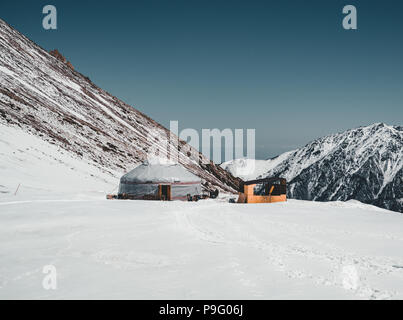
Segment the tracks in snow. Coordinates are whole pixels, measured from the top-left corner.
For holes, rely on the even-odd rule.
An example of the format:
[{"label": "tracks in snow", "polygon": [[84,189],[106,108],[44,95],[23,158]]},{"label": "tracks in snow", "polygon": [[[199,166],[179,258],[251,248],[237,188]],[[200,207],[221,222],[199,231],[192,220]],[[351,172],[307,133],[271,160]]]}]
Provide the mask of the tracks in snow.
[{"label": "tracks in snow", "polygon": [[[325,231],[296,224],[281,223],[277,221],[265,220],[266,224],[258,224],[251,218],[232,210],[222,210],[217,217],[208,214],[208,206],[204,205],[187,213],[182,211],[175,211],[176,224],[200,240],[216,246],[223,246],[228,257],[229,267],[234,276],[251,295],[257,298],[264,296],[264,291],[257,276],[249,274],[246,258],[238,254],[240,248],[250,251],[250,255],[263,259],[274,269],[291,279],[303,279],[319,286],[330,286],[351,291],[357,298],[374,299],[389,299],[398,293],[380,289],[372,285],[367,276],[380,275],[385,276],[392,273],[403,279],[403,271],[392,266],[397,265],[403,265],[403,261],[392,261],[385,258],[361,255],[326,241],[317,236]],[[308,270],[303,265],[317,265],[321,266],[320,270]],[[356,273],[345,273],[346,269],[356,271]],[[218,221],[225,221],[225,225],[219,225]],[[280,241],[286,238],[291,238],[291,241]],[[352,282],[357,284],[351,286],[345,284]]]}]

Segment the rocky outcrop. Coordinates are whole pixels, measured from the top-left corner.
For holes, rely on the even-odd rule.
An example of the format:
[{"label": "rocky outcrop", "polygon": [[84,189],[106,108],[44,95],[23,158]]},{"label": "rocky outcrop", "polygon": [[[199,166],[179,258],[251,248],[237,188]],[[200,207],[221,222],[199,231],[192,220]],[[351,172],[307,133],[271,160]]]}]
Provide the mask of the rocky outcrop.
[{"label": "rocky outcrop", "polygon": [[69,67],[74,70],[74,68],[72,64],[68,61],[67,60],[56,48],[55,50],[51,51],[50,50],[50,54],[60,61],[64,63]]}]

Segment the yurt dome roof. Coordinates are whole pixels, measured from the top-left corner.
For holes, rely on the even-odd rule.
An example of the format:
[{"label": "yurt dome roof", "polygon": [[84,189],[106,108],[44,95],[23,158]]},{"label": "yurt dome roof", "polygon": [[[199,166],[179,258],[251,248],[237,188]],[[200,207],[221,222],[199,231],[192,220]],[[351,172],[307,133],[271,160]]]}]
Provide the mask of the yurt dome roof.
[{"label": "yurt dome roof", "polygon": [[126,174],[121,178],[121,183],[129,182],[132,183],[164,183],[187,182],[201,182],[201,179],[197,176],[191,173],[186,169],[182,165],[173,163],[168,161],[157,161],[153,160],[151,161],[145,161],[145,162]]}]

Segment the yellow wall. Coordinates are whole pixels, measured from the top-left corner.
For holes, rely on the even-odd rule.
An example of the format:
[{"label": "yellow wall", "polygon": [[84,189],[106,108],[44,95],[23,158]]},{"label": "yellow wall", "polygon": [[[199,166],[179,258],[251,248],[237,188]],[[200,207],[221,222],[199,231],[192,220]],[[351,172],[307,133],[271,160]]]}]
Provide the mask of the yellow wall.
[{"label": "yellow wall", "polygon": [[254,195],[254,187],[257,185],[245,185],[244,188],[244,193],[239,193],[238,203],[268,203],[283,202],[287,201],[287,198],[285,194],[277,196],[267,195],[262,196]]}]

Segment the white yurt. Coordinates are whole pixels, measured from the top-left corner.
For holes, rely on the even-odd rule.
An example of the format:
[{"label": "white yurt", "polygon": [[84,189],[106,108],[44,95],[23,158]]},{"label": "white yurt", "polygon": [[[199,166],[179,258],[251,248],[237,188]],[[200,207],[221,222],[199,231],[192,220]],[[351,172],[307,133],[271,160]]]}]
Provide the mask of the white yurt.
[{"label": "white yurt", "polygon": [[195,175],[186,170],[182,165],[159,159],[145,161],[145,162],[121,177],[120,181],[118,197],[125,199],[162,200],[188,200],[188,195],[192,196],[202,195],[201,179]]}]

